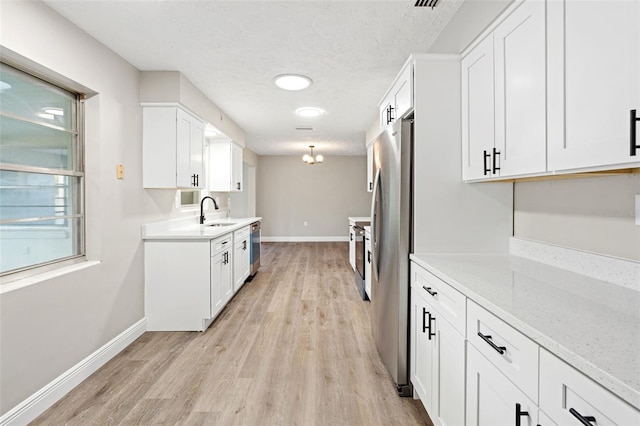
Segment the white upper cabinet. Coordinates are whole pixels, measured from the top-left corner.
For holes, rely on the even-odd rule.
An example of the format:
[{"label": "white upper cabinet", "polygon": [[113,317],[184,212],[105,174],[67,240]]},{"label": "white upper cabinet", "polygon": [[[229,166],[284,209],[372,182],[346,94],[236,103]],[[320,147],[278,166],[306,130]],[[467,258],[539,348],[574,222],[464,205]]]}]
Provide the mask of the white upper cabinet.
[{"label": "white upper cabinet", "polygon": [[242,148],[229,140],[211,140],[209,144],[209,190],[216,192],[238,192],[243,190],[243,163]]},{"label": "white upper cabinet", "polygon": [[483,180],[640,167],[640,150],[634,156],[632,147],[639,144],[632,140],[638,123],[630,118],[633,110],[640,111],[640,2],[628,0],[606,2],[575,0],[518,0],[512,4],[464,55],[462,62],[463,180]]},{"label": "white upper cabinet", "polygon": [[493,158],[497,156],[497,151],[494,152],[495,145],[494,70],[493,34],[489,34],[486,38],[477,45],[461,62],[462,94],[462,124],[463,180],[479,179],[498,173],[498,169],[492,169]]},{"label": "white upper cabinet", "polygon": [[407,62],[402,69],[382,101],[379,105],[380,117],[380,129],[384,129],[390,124],[404,117],[413,107],[413,62]]},{"label": "white upper cabinet", "polygon": [[547,20],[548,32],[548,73],[549,171],[618,165],[634,162],[636,168],[640,163],[640,150],[635,157],[630,155],[630,125],[630,109],[640,110],[640,1],[565,1],[557,0],[548,2]]},{"label": "white upper cabinet", "polygon": [[143,188],[203,188],[205,183],[203,168],[204,122],[177,106],[145,106],[143,108]]},{"label": "white upper cabinet", "polygon": [[544,172],[546,168],[545,73],[545,5],[543,1],[531,0],[525,2],[502,22],[494,31],[495,95],[495,142],[501,177]]},{"label": "white upper cabinet", "polygon": [[373,178],[374,180],[373,171],[374,167],[373,166],[373,144],[372,144],[367,147],[367,191],[372,193],[373,189]]}]

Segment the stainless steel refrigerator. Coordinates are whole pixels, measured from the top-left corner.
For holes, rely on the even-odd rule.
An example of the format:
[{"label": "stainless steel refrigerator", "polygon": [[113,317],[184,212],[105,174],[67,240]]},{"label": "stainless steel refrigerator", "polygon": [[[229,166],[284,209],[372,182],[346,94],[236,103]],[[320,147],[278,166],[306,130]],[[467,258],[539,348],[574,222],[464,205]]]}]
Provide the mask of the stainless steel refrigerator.
[{"label": "stainless steel refrigerator", "polygon": [[411,235],[412,219],[412,179],[413,119],[398,121],[381,133],[375,141],[373,147],[373,164],[375,175],[372,199],[371,218],[372,274],[373,333],[377,348],[384,364],[396,383],[400,395],[409,397],[412,393],[409,374],[409,254],[412,247]]}]

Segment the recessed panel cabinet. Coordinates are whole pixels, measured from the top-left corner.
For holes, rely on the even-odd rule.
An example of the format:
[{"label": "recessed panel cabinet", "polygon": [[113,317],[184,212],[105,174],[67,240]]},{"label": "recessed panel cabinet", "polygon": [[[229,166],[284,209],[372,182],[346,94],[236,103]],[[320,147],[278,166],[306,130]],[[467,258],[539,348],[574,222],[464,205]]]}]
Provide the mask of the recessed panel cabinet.
[{"label": "recessed panel cabinet", "polygon": [[209,145],[209,190],[216,192],[239,192],[243,190],[243,149],[232,141],[228,140],[210,140]]},{"label": "recessed panel cabinet", "polygon": [[613,165],[635,162],[635,167],[640,167],[640,149],[635,156],[631,155],[631,127],[640,124],[630,121],[630,110],[640,111],[640,1],[559,1],[547,2],[549,80],[548,103],[549,131],[549,171]]},{"label": "recessed panel cabinet", "polygon": [[144,105],[143,110],[143,188],[203,188],[206,184],[203,169],[204,123],[196,117],[177,106],[154,106]]},{"label": "recessed panel cabinet", "polygon": [[462,59],[463,180],[485,179],[543,172],[546,170],[545,63],[545,2],[530,0],[525,2],[506,18]]},{"label": "recessed panel cabinet", "polygon": [[640,167],[639,131],[632,111],[640,111],[640,5],[638,1],[620,1],[608,2],[565,0],[549,1],[525,0],[514,2],[463,56],[462,63],[463,181],[488,180]]},{"label": "recessed panel cabinet", "polygon": [[[415,390],[435,425],[463,425],[465,420],[464,402],[465,394],[465,337],[445,319],[445,315],[437,309],[438,292],[427,286],[421,277],[430,274],[412,263],[412,322],[411,343],[413,364],[411,378]],[[460,312],[464,314],[464,303]]]},{"label": "recessed panel cabinet", "polygon": [[367,147],[367,189],[368,193],[373,191],[373,178],[374,180],[373,171],[374,167],[373,162],[373,143]]},{"label": "recessed panel cabinet", "polygon": [[244,285],[245,281],[250,275],[250,261],[249,250],[250,227],[248,226],[234,232],[234,256],[233,263],[234,267],[233,282],[234,280],[233,290],[234,294]]}]

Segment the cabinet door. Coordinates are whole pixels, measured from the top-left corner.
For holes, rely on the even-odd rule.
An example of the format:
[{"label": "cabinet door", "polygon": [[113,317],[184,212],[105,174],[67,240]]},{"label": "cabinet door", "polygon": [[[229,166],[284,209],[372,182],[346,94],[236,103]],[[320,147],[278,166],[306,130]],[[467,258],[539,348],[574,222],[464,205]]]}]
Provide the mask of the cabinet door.
[{"label": "cabinet door", "polygon": [[355,234],[352,227],[350,225],[349,230],[349,261],[351,266],[354,270],[355,272]]},{"label": "cabinet door", "polygon": [[579,416],[595,418],[589,422],[595,425],[640,425],[640,412],[636,409],[547,351],[542,349],[540,359],[540,408],[548,414],[550,418],[560,425],[580,425]]},{"label": "cabinet door", "polygon": [[177,122],[176,139],[176,185],[180,188],[200,188],[204,186],[203,165],[203,155],[204,125],[188,113],[176,107],[176,118]]},{"label": "cabinet door", "polygon": [[203,160],[204,150],[204,124],[194,119],[191,124],[190,137],[191,135],[190,146],[190,174],[195,176],[195,183],[193,187],[198,188],[202,188],[206,185],[204,173],[204,164]]},{"label": "cabinet door", "polygon": [[242,274],[243,278],[243,283],[249,277],[251,268],[249,238],[247,238],[243,241],[242,262],[244,269]]},{"label": "cabinet door", "polygon": [[371,287],[371,275],[372,271],[371,266],[371,242],[369,236],[365,236],[365,254],[366,258],[365,267],[365,291],[370,301],[372,296]]},{"label": "cabinet door", "polygon": [[220,279],[222,300],[223,306],[232,298],[233,294],[233,253],[230,249],[223,252],[223,258],[221,268],[221,274]]},{"label": "cabinet door", "polygon": [[422,402],[427,412],[431,415],[433,411],[433,393],[434,371],[433,367],[434,357],[434,337],[430,327],[432,313],[428,304],[414,289],[412,292],[412,351],[412,381],[415,391]]},{"label": "cabinet door", "polygon": [[242,243],[236,243],[234,246],[233,278],[234,282],[233,287],[234,294],[238,291],[242,285],[244,281],[243,275],[244,271],[242,259],[243,255],[243,247]]},{"label": "cabinet door", "polygon": [[464,404],[465,398],[465,339],[456,329],[440,316],[436,314],[430,326],[435,333],[435,343],[434,348],[432,392],[433,398],[432,409],[429,413],[434,422],[444,425],[463,425],[465,418]]},{"label": "cabinet door", "polygon": [[413,92],[413,67],[409,64],[401,75],[393,90],[394,102],[394,121],[401,118],[409,111],[410,111],[413,105],[413,98],[412,100]]},{"label": "cabinet door", "polygon": [[501,23],[494,32],[495,70],[495,144],[499,154],[498,158],[501,176],[510,176],[542,172],[546,171],[546,120],[545,97],[546,81],[545,20],[545,3],[537,0],[527,0]]},{"label": "cabinet door", "polygon": [[561,0],[547,3],[548,48],[548,78],[549,170],[553,171],[580,168],[606,166],[640,161],[639,156],[630,156],[630,109],[640,109],[640,1],[587,1]]},{"label": "cabinet door", "polygon": [[372,193],[373,189],[373,178],[374,180],[373,171],[373,142],[371,145],[367,147],[367,191]]},{"label": "cabinet door", "polygon": [[231,191],[243,191],[243,148],[233,143],[231,145]]},{"label": "cabinet door", "polygon": [[222,281],[223,277],[222,270],[223,272],[224,252],[221,252],[211,257],[211,289],[210,294],[211,300],[210,304],[211,308],[211,316],[212,318],[218,314],[223,308],[225,303],[223,299],[223,285]]},{"label": "cabinet door", "polygon": [[494,69],[493,34],[489,34],[486,38],[477,45],[461,62],[462,90],[462,143],[463,159],[462,172],[464,180],[479,179],[492,176],[494,171],[491,167],[495,140],[494,121]]},{"label": "cabinet door", "polygon": [[533,426],[537,424],[538,408],[510,381],[492,364],[471,345],[467,342],[467,365],[466,410],[467,418],[466,425],[480,426],[511,425],[515,424],[516,411],[519,407],[521,413],[526,411],[527,415],[519,415],[521,426]]}]

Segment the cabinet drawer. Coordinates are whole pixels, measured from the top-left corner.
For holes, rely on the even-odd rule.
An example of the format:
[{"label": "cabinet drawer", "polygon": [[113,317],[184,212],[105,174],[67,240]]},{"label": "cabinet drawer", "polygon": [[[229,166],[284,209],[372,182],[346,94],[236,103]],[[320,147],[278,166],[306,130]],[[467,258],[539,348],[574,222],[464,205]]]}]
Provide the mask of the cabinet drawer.
[{"label": "cabinet drawer", "polygon": [[240,241],[246,238],[250,235],[250,228],[251,227],[247,226],[235,231],[234,232],[234,238],[236,242]]},{"label": "cabinet drawer", "polygon": [[465,333],[465,313],[466,297],[446,283],[413,262],[411,265],[412,269],[411,282],[417,293],[423,297],[437,310],[439,314],[458,330],[464,337]]},{"label": "cabinet drawer", "polygon": [[640,425],[640,412],[586,376],[547,351],[541,348],[540,361],[540,407],[555,422],[560,425],[580,425],[579,416],[596,418],[589,422],[595,425]]},{"label": "cabinet drawer", "polygon": [[538,399],[538,345],[500,319],[470,300],[467,309],[467,339],[508,378],[521,389],[536,403]]},{"label": "cabinet drawer", "polygon": [[224,249],[230,249],[232,245],[232,234],[227,234],[227,235],[217,238],[211,241],[211,248],[210,252],[212,256],[216,254]]}]

